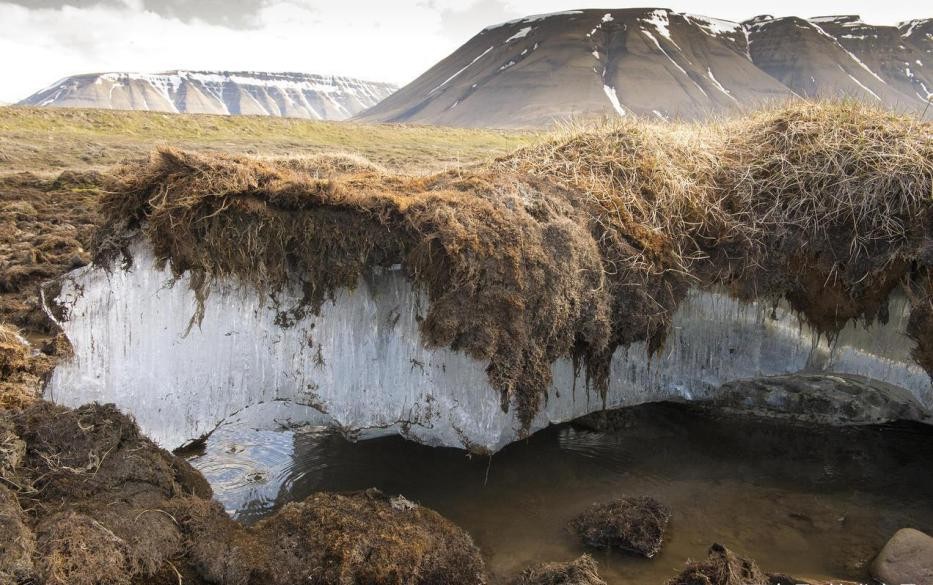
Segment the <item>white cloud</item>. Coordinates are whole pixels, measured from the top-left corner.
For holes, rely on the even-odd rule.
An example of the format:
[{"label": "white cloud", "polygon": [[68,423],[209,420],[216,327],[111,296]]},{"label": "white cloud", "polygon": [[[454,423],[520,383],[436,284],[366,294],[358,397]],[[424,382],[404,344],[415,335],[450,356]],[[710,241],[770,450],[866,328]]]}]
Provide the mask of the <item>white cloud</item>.
[{"label": "white cloud", "polygon": [[0,100],[15,101],[69,74],[105,71],[158,71],[172,69],[206,69],[296,71],[353,75],[373,80],[407,82],[455,47],[455,43],[443,36],[440,12],[424,7],[402,13],[374,2],[364,8],[357,2],[279,2],[262,9],[258,14],[259,28],[235,29],[193,20],[186,22],[129,6],[64,7],[59,9],[32,9],[0,2],[0,73],[5,81],[0,88]]},{"label": "white cloud", "polygon": [[[487,24],[527,14],[578,8],[587,2],[559,0],[420,0],[406,3],[374,0],[278,0],[219,3],[220,9],[242,6],[243,14],[230,14],[230,18],[250,21],[248,28],[221,26],[216,13],[190,14],[175,18],[176,10],[152,10],[165,0],[74,0],[43,0],[38,8],[0,1],[0,72],[5,82],[0,88],[0,101],[16,101],[70,74],[106,71],[158,71],[172,69],[208,69],[290,71],[341,74],[404,84],[426,70]],[[695,2],[666,3],[673,9],[738,20],[762,13],[806,15],[861,12],[866,21],[884,23],[926,16],[927,6],[918,2],[885,2],[849,1],[749,0],[741,4],[716,0],[699,5]],[[644,2],[627,2],[620,5],[637,6]]]}]

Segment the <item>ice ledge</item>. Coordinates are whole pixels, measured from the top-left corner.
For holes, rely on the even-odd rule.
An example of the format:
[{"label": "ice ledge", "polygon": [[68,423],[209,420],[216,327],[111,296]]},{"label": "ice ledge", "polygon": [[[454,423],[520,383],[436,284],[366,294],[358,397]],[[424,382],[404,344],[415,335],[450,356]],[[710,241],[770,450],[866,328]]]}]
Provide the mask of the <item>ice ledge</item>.
[{"label": "ice ledge", "polygon": [[[498,393],[487,384],[486,364],[450,350],[424,348],[417,327],[428,302],[399,271],[376,271],[361,280],[355,291],[343,291],[316,316],[305,316],[286,328],[276,324],[280,312],[301,297],[296,290],[278,295],[278,305],[233,282],[216,283],[211,288],[201,325],[188,326],[197,305],[186,275],[174,282],[168,270],[158,270],[148,246],[136,244],[132,269],[108,272],[90,265],[66,275],[58,300],[69,313],[61,324],[74,349],[74,357],[55,370],[46,391],[47,399],[73,406],[93,401],[112,402],[135,417],[143,431],[165,447],[172,448],[205,434],[232,418],[246,418],[257,427],[306,423],[335,425],[349,432],[380,434],[400,432],[425,444],[496,450],[517,438],[519,425],[512,414],[501,411]],[[910,342],[903,334],[908,312],[904,299],[892,299],[888,324],[845,329],[832,348],[785,308],[742,303],[722,294],[694,290],[678,310],[665,349],[651,360],[640,343],[614,354],[606,404],[566,359],[555,363],[547,407],[534,419],[534,429],[576,418],[593,411],[666,399],[702,400],[713,398],[722,384],[737,379],[802,371],[823,371],[862,375],[909,390],[925,414],[932,412],[933,388],[927,374],[909,359]]]}]

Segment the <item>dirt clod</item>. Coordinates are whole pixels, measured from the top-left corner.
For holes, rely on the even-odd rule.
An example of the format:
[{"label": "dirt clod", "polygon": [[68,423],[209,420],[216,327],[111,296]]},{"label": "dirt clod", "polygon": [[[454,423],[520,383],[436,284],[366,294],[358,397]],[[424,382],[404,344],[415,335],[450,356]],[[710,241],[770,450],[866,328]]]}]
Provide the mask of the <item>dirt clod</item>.
[{"label": "dirt clod", "polygon": [[33,573],[33,557],[36,547],[35,536],[32,530],[28,527],[25,516],[13,492],[0,483],[0,536],[0,580],[0,584],[14,583],[29,578]]},{"label": "dirt clod", "polygon": [[741,557],[720,544],[715,544],[710,547],[707,560],[688,563],[687,568],[672,580],[668,581],[668,585],[769,585],[770,581],[769,577],[760,570],[755,562]]},{"label": "dirt clod", "polygon": [[570,522],[570,527],[586,545],[597,548],[614,549],[631,552],[650,558],[656,555],[661,548],[665,531],[670,520],[671,513],[667,506],[650,497],[624,497],[605,503],[594,504]]},{"label": "dirt clod", "polygon": [[376,489],[350,494],[317,493],[300,503],[290,503],[273,516],[247,528],[232,523],[215,507],[200,506],[189,511],[185,521],[191,534],[190,557],[206,579],[217,582],[286,585],[299,582],[326,585],[403,585],[480,584],[485,582],[484,567],[478,550],[466,533],[433,511],[417,505],[410,508],[393,507],[389,498]]},{"label": "dirt clod", "polygon": [[590,556],[585,554],[574,561],[561,563],[545,563],[525,570],[520,575],[510,582],[510,585],[606,585],[605,581],[599,576],[596,561]]}]

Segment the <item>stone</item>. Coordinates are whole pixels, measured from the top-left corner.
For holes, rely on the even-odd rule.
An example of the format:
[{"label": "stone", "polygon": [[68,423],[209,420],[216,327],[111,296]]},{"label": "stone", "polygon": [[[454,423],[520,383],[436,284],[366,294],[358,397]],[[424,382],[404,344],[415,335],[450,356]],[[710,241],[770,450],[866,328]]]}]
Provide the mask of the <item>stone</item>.
[{"label": "stone", "polygon": [[899,420],[924,420],[929,418],[923,408],[909,392],[896,386],[879,381],[853,375],[800,373],[738,380],[723,384],[708,403],[724,410],[761,416],[789,419],[807,423],[837,425],[862,424],[879,424]]},{"label": "stone", "polygon": [[887,542],[873,562],[870,568],[871,575],[879,581],[888,585],[897,585],[906,584],[925,585],[933,582],[933,537],[913,528],[904,528],[897,531],[891,539]]}]

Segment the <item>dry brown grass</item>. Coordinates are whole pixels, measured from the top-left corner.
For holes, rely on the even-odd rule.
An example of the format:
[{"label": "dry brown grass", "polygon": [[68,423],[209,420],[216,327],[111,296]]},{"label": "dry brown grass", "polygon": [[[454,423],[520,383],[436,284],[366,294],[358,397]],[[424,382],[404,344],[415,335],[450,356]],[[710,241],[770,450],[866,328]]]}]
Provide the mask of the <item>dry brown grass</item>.
[{"label": "dry brown grass", "polygon": [[668,581],[667,585],[774,585],[768,575],[761,571],[754,561],[740,557],[727,548],[719,544],[714,544],[709,549],[708,558],[702,561],[690,562],[687,567],[676,577]]},{"label": "dry brown grass", "polygon": [[40,173],[68,170],[103,170],[127,160],[144,161],[153,148],[168,144],[181,148],[215,153],[220,152],[260,156],[309,156],[318,153],[341,152],[353,153],[394,169],[406,168],[434,172],[507,152],[534,139],[534,133],[421,126],[362,124],[347,121],[331,122],[260,116],[228,116],[92,109],[15,107],[0,108],[0,173],[24,171]]},{"label": "dry brown grass", "polygon": [[15,328],[0,323],[0,411],[25,407],[40,398],[43,379],[52,368],[53,362],[45,355],[34,355],[28,343]]},{"label": "dry brown grass", "polygon": [[593,504],[572,520],[569,526],[587,546],[602,549],[615,549],[651,558],[660,552],[671,516],[671,511],[667,506],[650,497],[623,497],[607,502]]},{"label": "dry brown grass", "polygon": [[[605,390],[611,353],[618,347],[645,341],[652,352],[662,345],[674,311],[691,286],[724,287],[742,299],[787,299],[817,329],[831,336],[850,320],[884,318],[888,294],[897,285],[905,286],[916,299],[929,299],[931,192],[933,188],[933,143],[929,124],[850,103],[799,103],[736,120],[702,125],[653,124],[634,120],[557,137],[493,161],[429,176],[392,174],[360,161],[321,159],[302,163],[159,150],[147,164],[124,167],[120,185],[104,201],[105,224],[98,242],[98,260],[113,261],[129,240],[142,233],[177,274],[190,270],[202,299],[213,277],[235,276],[262,290],[274,290],[299,277],[307,296],[293,313],[315,309],[339,288],[354,287],[367,268],[401,263],[415,283],[428,292],[431,304],[420,328],[427,344],[452,347],[489,362],[489,380],[503,395],[503,407],[515,402],[526,425],[535,414],[550,382],[550,363],[563,356],[580,360],[596,389]],[[918,361],[930,369],[931,342],[920,311],[911,332],[918,340]]]},{"label": "dry brown grass", "polygon": [[261,583],[271,585],[290,585],[294,583],[312,583],[324,585],[483,585],[486,581],[485,570],[479,551],[465,532],[435,512],[401,498],[389,498],[374,488],[363,492],[341,494],[318,492],[301,502],[288,504],[274,515],[250,527],[243,527],[230,520],[216,504],[183,505],[177,515],[190,536],[189,557],[204,578],[211,583]]},{"label": "dry brown grass", "polygon": [[599,576],[597,562],[590,556],[585,554],[574,561],[562,563],[546,563],[527,569],[509,583],[511,585],[606,585],[605,581]]},{"label": "dry brown grass", "polygon": [[[27,524],[27,520],[13,492],[0,482],[0,546],[0,583],[9,584],[26,582],[33,573],[33,557],[36,547],[35,537]],[[0,464],[0,474],[4,471]]]},{"label": "dry brown grass", "polygon": [[100,173],[86,173],[66,172],[53,179],[27,174],[0,177],[0,321],[20,327],[30,335],[52,335],[58,330],[47,317],[40,303],[39,286],[44,282],[89,262],[91,237],[99,222],[98,197],[107,184],[107,176]]}]

